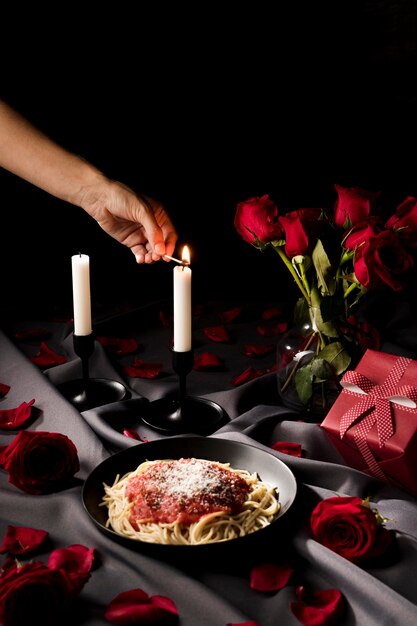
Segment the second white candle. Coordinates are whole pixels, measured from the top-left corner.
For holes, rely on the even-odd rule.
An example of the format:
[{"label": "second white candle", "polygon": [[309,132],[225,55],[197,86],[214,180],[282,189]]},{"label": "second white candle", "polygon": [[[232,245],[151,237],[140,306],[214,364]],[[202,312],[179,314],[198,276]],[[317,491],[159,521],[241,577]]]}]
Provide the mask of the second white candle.
[{"label": "second white candle", "polygon": [[181,266],[177,266],[173,268],[174,284],[174,344],[173,349],[177,352],[186,352],[192,350],[192,272],[190,267]]}]

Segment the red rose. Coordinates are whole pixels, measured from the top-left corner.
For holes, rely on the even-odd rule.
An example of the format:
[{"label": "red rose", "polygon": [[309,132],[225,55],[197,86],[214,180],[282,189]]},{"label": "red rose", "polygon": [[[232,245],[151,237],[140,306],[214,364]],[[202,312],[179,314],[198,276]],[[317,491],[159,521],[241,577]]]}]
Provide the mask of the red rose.
[{"label": "red rose", "polygon": [[389,287],[394,291],[400,291],[406,286],[407,278],[407,272],[412,268],[414,263],[413,259],[407,251],[401,244],[399,237],[391,231],[386,230],[376,235],[357,249],[355,254],[354,263],[354,270],[356,277],[361,284],[368,289],[375,289]]},{"label": "red rose", "polygon": [[379,217],[375,216],[371,216],[367,220],[356,223],[349,231],[343,243],[344,247],[348,250],[353,251],[381,232],[385,230]]},{"label": "red rose", "polygon": [[394,230],[406,244],[412,247],[417,246],[417,199],[409,196],[397,207],[396,212],[386,223],[386,228]]},{"label": "red rose", "polygon": [[237,231],[244,240],[252,244],[256,244],[256,240],[266,243],[281,238],[282,234],[280,226],[278,222],[278,208],[268,195],[260,197],[253,197],[244,202],[238,204],[234,220],[234,225]]},{"label": "red rose", "polygon": [[60,433],[21,431],[9,445],[0,449],[0,464],[9,474],[9,482],[26,493],[35,494],[51,493],[64,486],[69,480],[80,468],[76,447],[68,437]]},{"label": "red rose", "polygon": [[322,209],[310,209],[306,208],[290,212],[279,218],[279,223],[282,229],[286,241],[285,248],[286,255],[291,258],[297,255],[306,255],[314,246],[315,240],[319,231],[320,227],[323,223],[320,219],[322,213]]},{"label": "red rose", "polygon": [[15,561],[9,560],[2,567],[0,575],[0,623],[4,626],[21,626],[25,624],[42,624],[42,626],[56,626],[56,624],[67,623],[66,619],[70,600],[70,596],[65,579],[59,571],[53,571],[39,561],[32,562],[21,565],[17,565]]},{"label": "red rose", "polygon": [[391,534],[378,523],[376,514],[357,497],[344,497],[334,496],[321,501],[313,510],[310,521],[313,535],[317,541],[351,562],[356,563],[366,558],[377,556],[383,553],[391,542]]},{"label": "red rose", "polygon": [[337,227],[346,229],[360,221],[368,218],[375,203],[380,194],[379,192],[372,192],[356,187],[346,188],[339,185],[335,184],[335,188],[338,195],[334,208],[334,221]]}]

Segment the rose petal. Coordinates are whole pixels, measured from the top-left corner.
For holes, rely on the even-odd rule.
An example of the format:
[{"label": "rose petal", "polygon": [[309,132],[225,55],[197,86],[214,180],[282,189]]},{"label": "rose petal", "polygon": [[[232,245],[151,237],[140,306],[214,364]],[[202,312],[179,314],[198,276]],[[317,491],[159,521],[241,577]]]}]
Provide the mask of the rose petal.
[{"label": "rose petal", "polygon": [[133,589],[128,591],[118,594],[108,605],[104,615],[105,619],[113,623],[121,626],[137,624],[154,624],[163,623],[167,625],[177,623],[178,619],[178,611],[173,601],[166,597],[162,596],[149,596],[141,589]]},{"label": "rose petal", "polygon": [[225,369],[223,362],[217,355],[206,351],[195,356],[194,362],[193,369],[197,371],[216,371]]},{"label": "rose petal", "polygon": [[114,353],[120,356],[130,354],[137,351],[139,346],[137,340],[134,338],[122,338],[110,337],[98,336],[97,340],[103,347],[108,348]]},{"label": "rose petal", "polygon": [[137,378],[154,379],[159,375],[163,368],[163,364],[161,363],[146,362],[140,359],[136,358],[130,366],[124,366],[123,369],[125,373],[129,376],[133,378]]},{"label": "rose petal", "polygon": [[279,307],[270,307],[266,309],[265,309],[262,314],[262,319],[267,320],[269,320],[275,318],[282,317],[284,313],[283,309]]},{"label": "rose petal", "polygon": [[216,325],[218,326],[207,327],[203,329],[203,331],[207,338],[215,342],[221,342],[225,343],[230,341],[230,336],[226,328],[222,325]]},{"label": "rose petal", "polygon": [[90,573],[94,562],[95,554],[95,550],[79,544],[75,544],[64,548],[60,548],[51,552],[48,561],[48,567],[53,570],[59,570],[65,574],[72,590],[79,593],[90,577]]},{"label": "rose petal", "polygon": [[276,591],[285,587],[288,583],[294,569],[290,566],[273,563],[263,563],[252,568],[250,575],[250,587],[255,590],[260,591]]},{"label": "rose petal", "polygon": [[26,527],[20,527],[9,525],[0,548],[0,553],[4,554],[7,552],[13,555],[21,555],[30,553],[36,550],[46,539],[49,533],[43,530]]},{"label": "rose petal", "polygon": [[17,341],[25,341],[30,340],[36,338],[38,339],[42,337],[46,338],[50,335],[50,331],[42,328],[32,328],[28,329],[24,329],[13,333],[14,337]]},{"label": "rose petal", "polygon": [[243,352],[245,356],[253,358],[260,357],[267,355],[275,350],[275,345],[269,344],[247,344],[243,346]]},{"label": "rose petal", "polygon": [[0,383],[0,398],[6,396],[9,391],[11,387],[10,386],[6,384]]},{"label": "rose petal", "polygon": [[124,435],[130,438],[143,442],[147,442],[148,440],[141,437],[137,432],[132,429],[124,429],[123,432]]},{"label": "rose petal", "polygon": [[173,317],[172,313],[169,313],[165,311],[161,310],[159,314],[159,318],[163,326],[167,328],[172,328],[173,326]]},{"label": "rose petal", "polygon": [[10,409],[0,410],[0,428],[4,430],[13,430],[23,426],[30,420],[32,409],[35,399],[33,399],[27,403],[25,402],[21,403],[18,407]]},{"label": "rose petal", "polygon": [[305,626],[329,626],[341,623],[340,620],[344,612],[344,606],[343,597],[340,591],[336,589],[330,589],[313,592],[306,592],[303,586],[296,587],[296,593],[298,600],[290,603],[290,607],[292,612],[299,621]]},{"label": "rose petal", "polygon": [[249,381],[254,379],[260,376],[264,373],[262,370],[256,369],[250,366],[244,370],[241,374],[233,378],[231,382],[232,386],[238,386]]},{"label": "rose petal", "polygon": [[287,320],[282,322],[279,322],[273,325],[261,325],[257,326],[256,330],[261,336],[270,337],[276,336],[282,334],[288,330],[288,324]]},{"label": "rose petal", "polygon": [[41,367],[47,367],[53,365],[57,365],[62,364],[67,362],[67,357],[63,355],[55,353],[45,342],[41,342],[40,351],[37,355],[31,357],[32,362]]},{"label": "rose petal", "polygon": [[281,441],[276,441],[271,447],[273,449],[283,453],[297,457],[302,457],[302,448],[301,444],[295,442]]},{"label": "rose petal", "polygon": [[222,323],[226,323],[230,322],[234,320],[240,315],[242,311],[242,308],[243,307],[239,306],[234,308],[220,313],[219,316]]},{"label": "rose petal", "polygon": [[204,304],[200,303],[195,305],[194,304],[192,311],[192,315],[196,317],[200,317],[203,315],[205,308]]}]

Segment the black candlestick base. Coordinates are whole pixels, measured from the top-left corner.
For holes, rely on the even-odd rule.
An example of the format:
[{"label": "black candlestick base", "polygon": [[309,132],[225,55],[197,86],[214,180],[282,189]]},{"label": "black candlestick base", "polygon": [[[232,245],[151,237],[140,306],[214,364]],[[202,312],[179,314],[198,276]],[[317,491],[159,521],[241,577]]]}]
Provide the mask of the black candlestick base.
[{"label": "black candlestick base", "polygon": [[120,382],[109,379],[92,378],[87,381],[83,379],[75,379],[62,384],[58,388],[62,395],[81,412],[90,409],[106,404],[122,400],[128,396],[128,391]]},{"label": "black candlestick base", "polygon": [[163,398],[149,403],[141,417],[143,422],[149,426],[165,434],[171,434],[192,433],[206,435],[210,434],[220,427],[228,418],[224,410],[217,404],[209,400],[197,397],[186,396],[186,376],[192,370],[193,362],[193,350],[183,352],[173,351],[173,368],[179,377],[179,399]]},{"label": "black candlestick base", "polygon": [[127,397],[129,393],[125,386],[119,382],[111,379],[93,378],[89,377],[88,359],[94,353],[94,340],[93,333],[86,335],[73,335],[74,352],[81,358],[83,378],[69,381],[58,386],[59,391],[80,411],[91,409],[106,404],[122,400]]},{"label": "black candlestick base", "polygon": [[207,435],[212,433],[227,422],[228,418],[226,413],[221,406],[207,399],[196,397],[187,397],[181,401],[176,399],[164,398],[151,402],[144,408],[144,413],[141,413],[141,418],[143,422],[152,428],[167,435],[172,434],[192,433],[196,434]]}]

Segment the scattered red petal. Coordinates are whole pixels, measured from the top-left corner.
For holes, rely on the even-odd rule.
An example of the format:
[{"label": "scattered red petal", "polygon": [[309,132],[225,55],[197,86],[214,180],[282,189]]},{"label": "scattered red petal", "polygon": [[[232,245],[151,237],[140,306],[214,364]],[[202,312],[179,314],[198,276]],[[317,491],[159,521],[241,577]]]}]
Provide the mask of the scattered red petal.
[{"label": "scattered red petal", "polygon": [[0,548],[0,553],[3,554],[7,552],[12,555],[21,555],[28,554],[35,551],[46,539],[48,535],[48,532],[28,527],[20,527],[9,525]]},{"label": "scattered red petal", "polygon": [[292,567],[285,565],[281,565],[274,563],[263,563],[252,568],[250,575],[250,587],[255,590],[260,591],[277,591],[283,588],[287,585],[294,570]]},{"label": "scattered red petal", "polygon": [[138,378],[153,379],[157,377],[160,373],[164,365],[161,363],[146,362],[136,357],[131,364],[123,367],[124,372],[129,376],[133,378]]},{"label": "scattered red petal", "polygon": [[242,311],[242,308],[243,307],[239,306],[234,308],[220,313],[219,316],[222,323],[226,323],[230,322],[234,320],[240,315]]},{"label": "scattered red petal", "polygon": [[207,327],[203,329],[204,334],[211,340],[215,342],[229,342],[230,338],[229,334],[226,328],[222,325],[216,325],[218,326]]},{"label": "scattered red petal", "polygon": [[291,602],[290,607],[292,612],[299,621],[305,626],[330,626],[340,624],[344,609],[343,597],[340,591],[336,589],[330,589],[313,592],[314,591],[307,592],[303,586],[296,587],[297,601]]},{"label": "scattered red petal", "polygon": [[0,398],[6,396],[10,389],[10,387],[9,385],[0,383]]},{"label": "scattered red petal", "polygon": [[79,592],[89,579],[95,556],[95,550],[79,544],[75,544],[64,548],[57,549],[51,552],[48,561],[48,567],[53,570],[59,570],[65,574],[70,584],[73,591]]},{"label": "scattered red petal", "polygon": [[168,313],[165,311],[161,310],[159,314],[159,318],[163,326],[168,328],[172,328],[173,326],[173,317],[172,313]]},{"label": "scattered red petal", "polygon": [[50,335],[50,331],[42,328],[31,328],[29,329],[23,329],[19,331],[15,331],[13,334],[14,338],[18,341],[25,341],[33,339],[46,338]]},{"label": "scattered red petal", "polygon": [[16,408],[0,410],[0,428],[4,430],[14,430],[23,426],[30,420],[32,409],[35,399],[33,399],[27,403],[25,402],[22,403]]},{"label": "scattered red petal", "polygon": [[275,345],[271,344],[247,344],[243,346],[243,353],[248,357],[254,358],[261,357],[273,352],[275,349]]},{"label": "scattered red petal", "polygon": [[40,351],[39,353],[31,358],[32,362],[41,367],[47,367],[53,365],[57,365],[62,364],[67,362],[67,357],[63,355],[55,353],[45,342],[41,342]]},{"label": "scattered red petal", "polygon": [[274,363],[271,367],[266,370],[266,373],[271,373],[277,371],[278,367],[276,363]]},{"label": "scattered red petal", "polygon": [[284,313],[283,309],[279,307],[270,307],[266,309],[265,309],[262,314],[262,319],[267,320],[268,320],[281,317],[285,314]]},{"label": "scattered red petal", "polygon": [[254,379],[260,376],[264,373],[262,370],[256,369],[252,367],[249,367],[239,375],[233,378],[231,382],[232,386],[238,386],[249,381]]},{"label": "scattered red petal", "polygon": [[104,615],[105,619],[114,624],[122,626],[127,626],[135,624],[163,624],[167,626],[171,624],[176,624],[178,620],[178,611],[173,601],[167,597],[163,596],[150,596],[141,589],[134,589],[118,594],[108,605]]},{"label": "scattered red petal", "polygon": [[302,457],[302,448],[301,444],[293,442],[283,441],[277,441],[271,446],[274,450],[290,455],[297,457]]},{"label": "scattered red petal", "polygon": [[141,437],[137,432],[132,429],[124,429],[123,432],[124,435],[130,438],[143,442],[148,442],[148,440]]},{"label": "scattered red petal", "polygon": [[203,304],[201,303],[193,306],[192,312],[193,316],[197,317],[201,317],[203,315],[205,308]]},{"label": "scattered red petal", "polygon": [[99,336],[97,338],[98,341],[103,347],[108,348],[113,352],[119,356],[127,355],[137,351],[138,347],[138,341],[134,338],[120,338]]},{"label": "scattered red petal", "polygon": [[269,337],[276,336],[285,332],[288,330],[288,321],[280,322],[273,325],[263,325],[257,326],[256,331],[262,336]]},{"label": "scattered red petal", "polygon": [[217,355],[210,352],[204,352],[199,354],[195,356],[194,362],[193,369],[197,371],[216,371],[223,370],[224,366],[223,362]]}]

